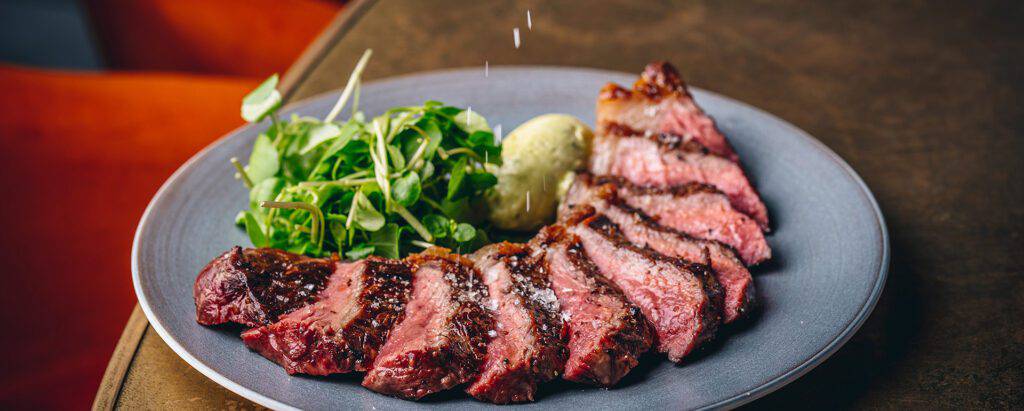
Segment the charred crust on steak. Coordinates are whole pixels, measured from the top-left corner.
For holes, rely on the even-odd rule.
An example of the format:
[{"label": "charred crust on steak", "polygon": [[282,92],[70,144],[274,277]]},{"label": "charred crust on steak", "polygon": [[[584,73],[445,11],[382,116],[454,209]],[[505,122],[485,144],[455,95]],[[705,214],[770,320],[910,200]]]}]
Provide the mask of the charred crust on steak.
[{"label": "charred crust on steak", "polygon": [[554,378],[563,370],[567,354],[564,341],[565,337],[559,304],[547,278],[547,266],[543,259],[543,250],[535,250],[526,245],[503,242],[487,246],[470,256],[484,276],[485,282],[490,287],[491,307],[495,314],[499,328],[488,349],[487,357],[480,378],[467,388],[467,392],[478,399],[500,404],[532,400],[538,384]]},{"label": "charred crust on steak", "polygon": [[560,307],[551,290],[551,286],[546,275],[548,269],[541,253],[535,253],[533,249],[524,244],[515,244],[504,242],[497,245],[498,252],[491,256],[500,260],[509,268],[510,275],[513,281],[514,292],[526,306],[535,324],[544,325],[539,329],[534,329],[540,346],[553,351],[551,354],[538,356],[542,358],[551,359],[565,358],[562,324],[559,317]]},{"label": "charred crust on steak", "polygon": [[602,89],[598,99],[605,100],[627,99],[637,95],[656,100],[676,94],[689,95],[685,83],[676,69],[669,63],[661,61],[648,64],[637,81],[633,85],[632,90],[613,83],[606,84]]},{"label": "charred crust on steak", "polygon": [[288,372],[322,375],[366,370],[376,357],[379,350],[387,339],[394,324],[401,319],[411,292],[411,271],[401,262],[373,256],[359,262],[340,264],[334,275],[349,277],[331,279],[329,289],[323,293],[320,301],[282,317],[280,321],[243,332],[242,337],[246,345],[279,364]]},{"label": "charred crust on steak", "polygon": [[[691,272],[701,283],[710,303],[707,307],[707,316],[716,318],[710,323],[715,326],[720,322],[724,293],[723,289],[715,278],[711,269],[708,265],[702,262],[692,262],[659,253],[647,247],[639,247],[628,241],[620,231],[619,227],[612,222],[606,217],[600,214],[595,214],[579,223],[589,227],[600,233],[606,238],[615,243],[617,247],[630,249],[642,255],[649,260],[666,262]],[[711,327],[704,333],[712,335],[715,333],[715,327]]]},{"label": "charred crust on steak", "polygon": [[678,197],[684,197],[699,194],[705,194],[726,195],[721,191],[712,185],[696,182],[692,182],[684,184],[664,187],[645,185],[636,185],[621,177],[606,175],[595,176],[586,172],[578,174],[592,185],[610,185],[614,187],[618,190],[621,189],[635,195],[670,195]]},{"label": "charred crust on steak", "polygon": [[265,325],[276,321],[281,316],[313,302],[324,287],[333,270],[334,260],[310,258],[270,248],[244,249],[236,246],[211,262],[201,271],[196,280],[193,291],[198,323],[208,325],[234,322],[249,326]]},{"label": "charred crust on steak", "polygon": [[711,156],[722,157],[713,152],[690,136],[666,132],[653,132],[637,130],[621,123],[609,121],[605,121],[600,124],[601,131],[607,136],[621,138],[644,138],[649,139],[658,145],[664,152],[675,151],[679,151],[687,153],[698,153]]},{"label": "charred crust on steak", "polygon": [[677,93],[688,95],[685,84],[676,68],[668,62],[662,61],[656,61],[647,65],[642,73],[640,78],[635,82],[633,87],[634,91],[651,97],[658,96],[662,96]]},{"label": "charred crust on steak", "polygon": [[246,273],[246,284],[249,294],[262,310],[262,314],[267,321],[276,321],[280,316],[312,302],[318,293],[323,290],[328,278],[333,273],[334,263],[330,260],[309,258],[272,249],[250,249],[243,253],[243,258],[234,260],[234,267],[240,271]]},{"label": "charred crust on steak", "polygon": [[454,361],[449,367],[458,374],[465,375],[467,379],[475,374],[486,353],[487,344],[490,340],[487,331],[494,329],[494,318],[484,307],[489,292],[481,279],[481,275],[469,259],[440,247],[434,247],[416,255],[410,256],[407,260],[411,265],[418,266],[434,260],[438,262],[445,275],[442,277],[451,288],[463,291],[455,294],[456,301],[460,303],[459,312],[450,323],[452,330],[451,334],[461,337],[452,340],[468,342],[465,344],[455,344],[453,352],[447,352],[447,356]]},{"label": "charred crust on steak", "polygon": [[[636,186],[620,177],[612,176],[595,176],[587,172],[577,172],[577,182],[587,186],[591,197],[606,202],[611,206],[619,208],[630,214],[634,222],[650,230],[664,232],[681,238],[687,241],[704,242],[710,242],[725,250],[731,258],[739,259],[737,250],[730,245],[714,240],[698,238],[676,229],[659,224],[655,219],[643,211],[628,204],[620,197],[619,189],[622,188],[632,193],[643,194],[671,194],[675,196],[686,196],[701,193],[723,194],[716,188],[707,184],[697,183],[690,183],[685,185],[662,188],[650,186]],[[571,203],[566,198],[568,210],[583,207],[592,207],[585,202],[581,204]],[[596,213],[594,211],[582,213],[587,215]],[[577,221],[582,220],[578,216]]]},{"label": "charred crust on steak", "polygon": [[[477,375],[484,360],[490,337],[487,332],[494,329],[494,318],[482,303],[488,299],[488,292],[476,270],[467,259],[442,248],[433,248],[409,257],[404,261],[411,266],[414,273],[413,293],[405,311],[412,308],[415,301],[429,301],[428,310],[441,309],[436,315],[444,315],[443,322],[438,324],[438,328],[417,328],[417,324],[405,325],[415,313],[407,313],[402,322],[397,325],[390,339],[402,337],[413,341],[412,345],[398,345],[392,348],[386,348],[391,342],[386,343],[363,382],[364,386],[380,393],[408,399],[417,399],[430,394],[449,389],[469,381]],[[443,301],[433,300],[430,294],[416,294],[418,289],[427,291],[441,283],[447,291]],[[426,272],[437,272],[427,276]]]},{"label": "charred crust on steak", "polygon": [[[566,377],[574,381],[605,387],[609,387],[613,385],[639,363],[640,356],[651,348],[654,341],[654,332],[639,308],[629,301],[618,286],[600,274],[599,270],[587,256],[578,237],[566,231],[564,226],[557,224],[543,228],[531,242],[531,246],[545,249],[545,261],[555,253],[563,253],[574,270],[584,276],[588,285],[588,291],[598,302],[601,296],[605,296],[620,304],[622,309],[616,311],[615,319],[604,324],[616,326],[606,331],[600,341],[590,341],[597,346],[583,346],[567,347],[571,350],[582,350],[577,357],[584,359],[583,363],[574,364],[576,369],[566,368]],[[566,320],[566,331],[574,321],[571,317]],[[573,371],[572,376],[567,373]]]}]

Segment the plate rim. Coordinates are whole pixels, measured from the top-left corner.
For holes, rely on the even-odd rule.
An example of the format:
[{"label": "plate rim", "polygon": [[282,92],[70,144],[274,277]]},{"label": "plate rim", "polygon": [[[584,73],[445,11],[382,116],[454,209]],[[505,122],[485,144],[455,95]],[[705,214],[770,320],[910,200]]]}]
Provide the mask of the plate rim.
[{"label": "plate rim", "polygon": [[[890,240],[887,225],[880,207],[871,190],[856,171],[841,157],[822,142],[805,131],[780,117],[739,100],[703,88],[689,86],[700,93],[723,100],[775,120],[789,131],[803,139],[823,153],[855,182],[861,195],[866,198],[872,209],[881,237],[881,264],[870,293],[858,312],[842,331],[813,355],[802,362],[752,390],[705,406],[699,409],[735,408],[765,396],[796,380],[828,359],[850,340],[863,325],[875,308],[887,281],[891,260]],[[215,371],[185,349],[163,325],[153,311],[142,289],[139,271],[139,247],[142,237],[155,206],[185,170],[245,128],[252,127],[251,122],[235,128],[213,141],[188,159],[172,173],[156,192],[148,204],[140,219],[133,237],[131,256],[131,266],[133,287],[139,304],[149,323],[165,343],[183,360],[206,377],[240,396],[272,409],[298,410],[298,408],[278,401],[239,384]],[[489,68],[497,72],[539,70],[569,72],[585,72],[615,76],[633,76],[633,73],[584,67],[549,65],[502,65]],[[366,84],[383,83],[424,76],[478,73],[479,68],[462,67],[410,73],[373,80]],[[285,111],[338,92],[338,89],[331,89],[284,105],[280,110]]]}]

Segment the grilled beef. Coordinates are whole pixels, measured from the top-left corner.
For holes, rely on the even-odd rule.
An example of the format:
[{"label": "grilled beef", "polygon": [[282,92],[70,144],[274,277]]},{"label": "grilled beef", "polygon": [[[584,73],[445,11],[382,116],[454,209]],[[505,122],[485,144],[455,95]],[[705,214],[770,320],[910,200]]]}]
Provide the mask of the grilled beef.
[{"label": "grilled beef", "polygon": [[599,133],[604,133],[609,125],[614,123],[624,125],[638,130],[656,133],[669,133],[689,138],[707,148],[710,152],[733,161],[739,160],[736,153],[710,117],[695,103],[685,84],[674,67],[664,62],[656,62],[648,65],[630,90],[615,84],[608,84],[601,90],[597,107],[597,119]]},{"label": "grilled beef", "polygon": [[663,187],[669,187],[695,183],[704,183],[715,187],[725,193],[736,209],[752,217],[765,230],[768,226],[767,209],[738,163],[710,153],[700,145],[671,134],[646,135],[624,127],[610,127],[606,133],[600,133],[595,137],[589,167],[593,174],[619,176],[637,185]]},{"label": "grilled beef", "polygon": [[485,247],[468,257],[481,273],[489,294],[489,306],[496,318],[496,325],[479,378],[465,390],[477,399],[502,404],[512,402],[532,401],[538,384],[555,378],[564,367],[566,352],[558,301],[547,280],[546,269],[541,253],[534,254],[528,246],[520,244],[500,243]]},{"label": "grilled beef", "polygon": [[671,361],[678,362],[698,345],[714,336],[721,319],[723,292],[707,265],[665,256],[649,249],[635,246],[623,236],[616,225],[600,214],[588,215],[581,213],[567,219],[568,230],[579,237],[587,255],[604,276],[620,287],[631,301],[640,308],[654,328],[658,338],[658,350],[666,354]]},{"label": "grilled beef", "polygon": [[545,227],[531,243],[536,248],[545,250],[544,257],[548,267],[546,273],[560,305],[567,330],[569,356],[565,365],[563,379],[609,387],[615,384],[638,363],[638,358],[651,347],[653,340],[652,330],[638,307],[629,301],[618,286],[602,276],[586,255],[578,238],[566,232],[561,225]]},{"label": "grilled beef", "polygon": [[647,247],[667,256],[676,257],[693,262],[703,262],[705,256],[710,257],[710,265],[714,271],[715,277],[725,290],[723,321],[728,323],[740,318],[753,305],[754,293],[754,284],[752,276],[732,248],[714,240],[702,240],[658,224],[641,211],[625,205],[617,196],[614,185],[609,184],[597,186],[588,184],[588,176],[584,175],[577,179],[570,188],[565,201],[559,211],[561,216],[570,215],[576,209],[583,207],[592,207],[618,226],[625,237],[634,244],[641,247]]},{"label": "grilled beef", "polygon": [[412,290],[410,269],[403,263],[378,257],[370,257],[365,260],[349,263],[336,263],[334,271],[316,302],[297,309],[280,317],[279,321],[243,332],[242,339],[247,346],[281,365],[290,374],[299,373],[322,375],[366,370],[377,355],[378,351],[387,339],[395,323],[400,320]]},{"label": "grilled beef", "polygon": [[280,316],[313,302],[324,288],[335,268],[333,260],[311,258],[267,248],[255,249],[234,248],[207,264],[197,277],[193,290],[197,319],[200,324],[211,325],[232,322],[252,327],[276,322]]},{"label": "grilled beef", "polygon": [[432,249],[406,259],[414,269],[412,297],[406,307],[405,317],[394,329],[362,382],[364,386],[374,391],[407,399],[415,399],[465,383],[475,378],[483,364],[491,332],[495,331],[495,320],[484,305],[489,300],[487,289],[480,279],[480,275],[468,260],[440,249]]},{"label": "grilled beef", "polygon": [[733,248],[745,264],[752,265],[765,261],[771,257],[771,250],[763,233],[752,219],[734,209],[722,193],[712,187],[701,184],[691,184],[666,189],[636,186],[620,178],[604,176],[592,177],[584,173],[578,176],[573,189],[568,192],[564,204],[585,203],[596,186],[610,186],[616,193],[617,197],[630,207],[641,211],[659,224],[701,239],[718,241]]}]

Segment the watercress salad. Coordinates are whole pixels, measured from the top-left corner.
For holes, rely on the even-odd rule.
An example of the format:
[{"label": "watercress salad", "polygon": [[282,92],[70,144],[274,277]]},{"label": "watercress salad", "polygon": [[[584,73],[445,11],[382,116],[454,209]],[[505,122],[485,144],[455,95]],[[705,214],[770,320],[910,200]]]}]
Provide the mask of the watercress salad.
[{"label": "watercress salad", "polygon": [[[353,260],[372,254],[396,259],[433,245],[444,246],[460,252],[472,251],[488,242],[479,203],[483,194],[498,182],[496,176],[484,169],[486,164],[501,165],[501,148],[482,115],[434,101],[411,107],[397,107],[369,120],[358,109],[360,76],[371,54],[369,50],[360,59],[336,105],[324,119],[293,115],[285,121],[277,117],[282,95],[276,90],[278,76],[272,76],[242,100],[242,118],[255,123],[269,118],[270,126],[256,138],[247,166],[232,158],[238,177],[249,189],[249,207],[235,218],[256,247],[271,247],[314,256],[325,256],[335,252]],[[352,96],[351,117],[344,121],[336,120]]]}]

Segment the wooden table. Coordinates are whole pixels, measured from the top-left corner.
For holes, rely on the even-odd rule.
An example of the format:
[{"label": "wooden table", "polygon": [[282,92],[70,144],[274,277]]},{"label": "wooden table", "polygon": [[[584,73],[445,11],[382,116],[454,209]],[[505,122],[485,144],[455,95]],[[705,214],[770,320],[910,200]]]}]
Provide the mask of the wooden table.
[{"label": "wooden table", "polygon": [[[682,3],[597,0],[575,2],[392,0],[357,2],[346,9],[287,74],[282,86],[290,102],[342,86],[358,55],[368,46],[376,51],[365,77],[370,79],[439,68],[512,64],[538,64],[582,66],[637,72],[648,60],[667,59],[678,65],[691,83],[766,109],[810,132],[846,159],[873,189],[887,218],[893,245],[893,265],[887,287],[873,315],[857,335],[827,362],[794,383],[751,405],[757,407],[1009,408],[1024,403],[1024,185],[1024,10],[1014,2],[978,2],[947,6],[854,1],[822,2],[783,1]],[[209,381],[177,357],[159,338],[136,308],[96,398],[96,408],[257,408],[251,403]],[[520,49],[513,48],[512,28],[518,26],[523,36]],[[526,29],[525,12],[532,11],[533,30]]]}]

